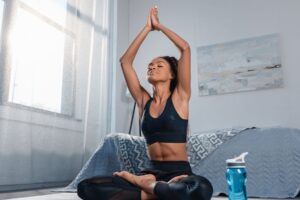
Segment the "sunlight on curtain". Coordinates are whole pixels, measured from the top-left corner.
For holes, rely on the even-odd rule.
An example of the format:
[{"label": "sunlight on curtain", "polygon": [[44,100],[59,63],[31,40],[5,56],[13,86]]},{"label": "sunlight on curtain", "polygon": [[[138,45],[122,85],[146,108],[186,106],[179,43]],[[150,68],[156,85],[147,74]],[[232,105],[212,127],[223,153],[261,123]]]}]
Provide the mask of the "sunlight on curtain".
[{"label": "sunlight on curtain", "polygon": [[36,10],[37,10],[53,20],[54,21],[62,26],[65,26],[67,4],[67,0],[20,0],[20,1]]},{"label": "sunlight on curtain", "polygon": [[[4,2],[1,0],[0,1],[0,39],[2,36],[2,28],[3,16],[4,6]],[[1,47],[1,39],[0,41],[0,49]],[[1,48],[0,51],[1,53]]]},{"label": "sunlight on curtain", "polygon": [[0,169],[0,193],[3,189],[18,190],[28,187],[52,186],[57,183],[65,185],[74,178],[81,168],[88,155],[92,154],[109,130],[108,121],[109,110],[110,80],[109,48],[108,41],[110,32],[109,21],[111,0],[0,0],[0,18],[3,22],[1,38],[2,42],[0,56]]}]

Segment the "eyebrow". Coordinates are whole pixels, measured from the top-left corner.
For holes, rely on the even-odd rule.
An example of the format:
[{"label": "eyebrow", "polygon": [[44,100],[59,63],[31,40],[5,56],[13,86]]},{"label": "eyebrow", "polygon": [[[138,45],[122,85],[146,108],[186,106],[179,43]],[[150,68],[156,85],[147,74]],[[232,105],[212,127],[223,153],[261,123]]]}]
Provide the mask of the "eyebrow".
[{"label": "eyebrow", "polygon": [[[154,63],[151,62],[147,65],[152,65]],[[161,63],[162,62],[163,64],[163,61],[159,61],[156,63]]]}]

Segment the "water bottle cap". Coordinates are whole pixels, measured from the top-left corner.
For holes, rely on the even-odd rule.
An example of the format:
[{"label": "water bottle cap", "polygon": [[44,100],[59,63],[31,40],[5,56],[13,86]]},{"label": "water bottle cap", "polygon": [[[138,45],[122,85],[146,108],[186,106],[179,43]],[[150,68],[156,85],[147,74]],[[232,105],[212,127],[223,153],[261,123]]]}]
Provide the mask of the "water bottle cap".
[{"label": "water bottle cap", "polygon": [[239,167],[245,167],[245,157],[248,153],[249,152],[245,152],[240,155],[236,157],[231,159],[227,159],[226,162],[227,166],[230,167],[234,168]]}]

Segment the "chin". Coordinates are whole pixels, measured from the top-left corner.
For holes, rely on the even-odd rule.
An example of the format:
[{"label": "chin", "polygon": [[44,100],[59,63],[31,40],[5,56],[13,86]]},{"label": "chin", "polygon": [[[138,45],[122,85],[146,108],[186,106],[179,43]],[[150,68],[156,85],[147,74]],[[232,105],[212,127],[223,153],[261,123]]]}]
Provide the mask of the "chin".
[{"label": "chin", "polygon": [[150,84],[154,84],[155,82],[153,79],[149,78],[147,80]]},{"label": "chin", "polygon": [[152,83],[156,82],[156,79],[152,76],[148,76],[147,79],[148,82],[152,84]]}]

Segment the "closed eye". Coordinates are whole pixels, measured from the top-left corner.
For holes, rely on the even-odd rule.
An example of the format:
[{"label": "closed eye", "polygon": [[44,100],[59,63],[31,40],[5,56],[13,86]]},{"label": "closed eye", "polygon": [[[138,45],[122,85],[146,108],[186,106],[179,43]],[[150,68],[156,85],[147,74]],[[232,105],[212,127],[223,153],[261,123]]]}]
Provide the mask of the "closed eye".
[{"label": "closed eye", "polygon": [[[148,71],[153,69],[150,67],[154,65],[152,64],[151,62],[148,66],[147,71],[148,69]],[[158,69],[159,68],[163,67],[163,65],[157,65]]]}]

